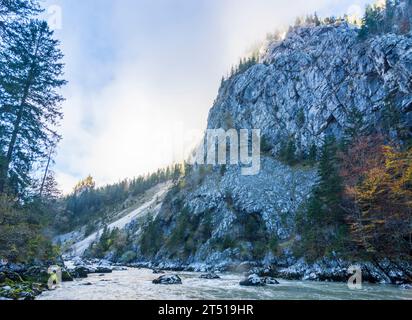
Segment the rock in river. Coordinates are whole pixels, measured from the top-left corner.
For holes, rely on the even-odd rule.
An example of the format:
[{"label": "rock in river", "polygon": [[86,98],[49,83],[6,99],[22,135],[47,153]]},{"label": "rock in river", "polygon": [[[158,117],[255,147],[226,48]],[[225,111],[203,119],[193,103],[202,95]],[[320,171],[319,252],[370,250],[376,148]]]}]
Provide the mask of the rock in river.
[{"label": "rock in river", "polygon": [[279,283],[276,279],[269,277],[265,277],[267,278],[264,278],[265,283],[268,285],[278,285]]},{"label": "rock in river", "polygon": [[153,284],[162,284],[166,285],[177,284],[182,284],[181,278],[177,275],[165,275],[163,276],[162,276],[157,279],[153,280]]},{"label": "rock in river", "polygon": [[211,280],[216,279],[220,279],[220,276],[216,275],[218,274],[213,273],[209,273],[207,274],[203,274],[199,277],[202,279],[206,279]]},{"label": "rock in river", "polygon": [[253,274],[249,276],[245,280],[241,281],[240,284],[242,286],[265,286],[266,284],[265,279],[264,279],[260,277],[256,274]]}]

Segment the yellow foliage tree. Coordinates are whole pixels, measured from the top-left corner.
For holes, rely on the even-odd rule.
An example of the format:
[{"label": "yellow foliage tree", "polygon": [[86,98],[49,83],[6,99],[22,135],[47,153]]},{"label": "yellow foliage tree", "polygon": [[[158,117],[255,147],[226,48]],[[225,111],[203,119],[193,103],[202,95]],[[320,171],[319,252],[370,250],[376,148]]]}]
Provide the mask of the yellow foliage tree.
[{"label": "yellow foliage tree", "polygon": [[393,147],[385,146],[383,149],[384,161],[379,165],[370,169],[364,176],[364,178],[354,189],[354,194],[358,205],[359,211],[358,215],[352,216],[351,227],[352,235],[355,241],[369,253],[375,257],[397,257],[410,258],[412,246],[412,154],[412,148],[404,152],[398,152]]},{"label": "yellow foliage tree", "polygon": [[96,185],[94,180],[92,176],[90,174],[89,176],[77,183],[77,184],[74,189],[74,193],[77,194],[81,194],[86,191],[88,191],[94,189]]}]

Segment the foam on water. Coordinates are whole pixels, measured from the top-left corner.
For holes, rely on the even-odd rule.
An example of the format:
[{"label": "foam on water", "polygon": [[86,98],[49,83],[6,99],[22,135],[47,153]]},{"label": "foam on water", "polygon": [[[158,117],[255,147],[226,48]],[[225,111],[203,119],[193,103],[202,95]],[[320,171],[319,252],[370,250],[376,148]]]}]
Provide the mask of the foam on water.
[{"label": "foam on water", "polygon": [[[280,285],[261,287],[240,287],[238,282],[244,278],[241,274],[222,274],[221,279],[213,280],[199,279],[199,274],[183,272],[176,273],[182,278],[183,285],[154,285],[151,281],[159,276],[152,273],[152,270],[144,269],[130,269],[126,271],[115,271],[111,274],[106,274],[102,276],[95,274],[91,275],[86,279],[63,283],[62,287],[56,290],[43,293],[38,299],[43,300],[162,300],[213,300],[217,299],[228,300],[232,299],[271,300],[296,300],[319,299],[323,300],[356,299],[379,299],[392,300],[407,299],[412,300],[412,290],[408,290],[392,285],[378,285],[364,284],[363,290],[350,290],[346,284],[342,283],[311,282],[279,280]],[[84,285],[90,283],[92,285]]]}]

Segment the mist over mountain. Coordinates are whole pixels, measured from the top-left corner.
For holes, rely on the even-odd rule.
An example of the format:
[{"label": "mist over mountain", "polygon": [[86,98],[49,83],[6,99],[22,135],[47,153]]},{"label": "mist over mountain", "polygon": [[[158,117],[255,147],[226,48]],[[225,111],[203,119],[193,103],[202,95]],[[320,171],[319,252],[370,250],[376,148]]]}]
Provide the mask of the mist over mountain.
[{"label": "mist over mountain", "polygon": [[[408,277],[401,269],[409,269],[410,248],[410,226],[403,224],[408,218],[408,204],[392,193],[388,199],[400,199],[396,213],[389,210],[382,216],[382,205],[372,198],[377,195],[369,194],[369,204],[355,200],[361,198],[368,185],[363,185],[378,169],[389,176],[387,183],[396,183],[397,176],[390,176],[389,159],[410,158],[408,151],[411,139],[412,68],[411,1],[388,3],[387,8],[371,7],[367,11],[361,27],[352,24],[345,18],[321,19],[315,15],[301,19],[283,36],[274,34],[258,55],[245,59],[223,80],[216,100],[210,111],[207,127],[211,129],[261,129],[261,171],[255,176],[242,176],[240,165],[210,166],[186,164],[182,173],[157,209],[126,227],[127,241],[119,249],[98,243],[91,246],[85,255],[168,268],[215,269],[235,269],[241,265],[274,265],[282,268],[282,276],[313,279],[328,278],[345,279],[348,263],[355,261],[380,261],[384,266],[369,266],[371,279],[388,280],[390,270],[401,278]],[[385,242],[388,232],[394,236],[393,243]],[[407,264],[399,270],[391,260]],[[105,237],[122,237],[107,230]],[[360,154],[356,149],[370,155],[357,159]],[[410,169],[403,167],[401,175]],[[376,188],[385,188],[377,182]]]}]

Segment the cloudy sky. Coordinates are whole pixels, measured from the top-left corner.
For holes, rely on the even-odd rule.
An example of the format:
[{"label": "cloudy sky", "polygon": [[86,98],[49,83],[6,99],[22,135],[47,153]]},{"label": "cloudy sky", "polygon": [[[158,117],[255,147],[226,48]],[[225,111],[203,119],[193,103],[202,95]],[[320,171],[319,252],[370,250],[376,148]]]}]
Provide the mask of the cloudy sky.
[{"label": "cloudy sky", "polygon": [[243,56],[255,45],[264,39],[266,34],[281,26],[294,22],[296,16],[317,11],[322,16],[357,12],[364,8],[369,0],[140,0],[46,0],[45,8],[61,8],[61,27],[55,34],[61,41],[65,55],[67,87],[62,91],[67,99],[63,106],[65,116],[60,130],[63,136],[54,168],[59,183],[64,192],[69,192],[78,180],[90,174],[102,185],[149,172],[181,160],[197,131],[205,128],[208,112],[216,96],[221,77]]}]

